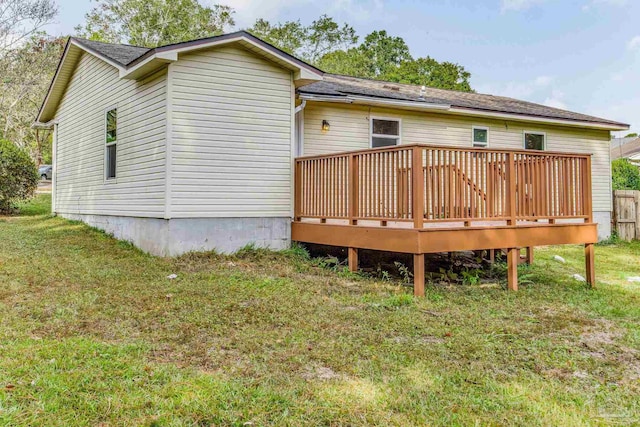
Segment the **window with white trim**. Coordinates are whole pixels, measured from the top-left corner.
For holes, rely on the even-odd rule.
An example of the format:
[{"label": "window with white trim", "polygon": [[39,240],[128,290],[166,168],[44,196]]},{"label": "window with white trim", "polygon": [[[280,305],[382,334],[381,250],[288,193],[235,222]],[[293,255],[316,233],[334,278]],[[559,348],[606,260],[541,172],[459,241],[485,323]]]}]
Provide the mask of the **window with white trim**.
[{"label": "window with white trim", "polygon": [[117,107],[106,111],[106,131],[105,140],[106,144],[105,149],[105,178],[108,180],[116,178],[117,147]]},{"label": "window with white trim", "polygon": [[542,132],[534,132],[524,131],[524,148],[531,150],[545,150],[546,142],[546,134]]},{"label": "window with white trim", "polygon": [[371,118],[371,147],[376,148],[399,145],[400,143],[400,119],[376,118]]},{"label": "window with white trim", "polygon": [[472,129],[472,137],[473,147],[487,147],[489,140],[489,130],[487,127],[473,126]]}]

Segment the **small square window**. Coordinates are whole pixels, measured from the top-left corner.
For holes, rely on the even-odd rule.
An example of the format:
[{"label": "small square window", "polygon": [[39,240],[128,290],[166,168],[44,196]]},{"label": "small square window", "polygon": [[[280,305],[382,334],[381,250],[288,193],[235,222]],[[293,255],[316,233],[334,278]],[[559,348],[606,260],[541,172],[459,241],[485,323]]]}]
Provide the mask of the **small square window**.
[{"label": "small square window", "polygon": [[376,148],[399,145],[400,141],[400,121],[392,119],[379,119],[371,118],[371,147]]},{"label": "small square window", "polygon": [[488,147],[488,136],[489,132],[488,128],[484,127],[473,127],[473,147]]},{"label": "small square window", "polygon": [[531,150],[545,150],[545,142],[546,136],[544,133],[536,132],[524,132],[524,148]]}]

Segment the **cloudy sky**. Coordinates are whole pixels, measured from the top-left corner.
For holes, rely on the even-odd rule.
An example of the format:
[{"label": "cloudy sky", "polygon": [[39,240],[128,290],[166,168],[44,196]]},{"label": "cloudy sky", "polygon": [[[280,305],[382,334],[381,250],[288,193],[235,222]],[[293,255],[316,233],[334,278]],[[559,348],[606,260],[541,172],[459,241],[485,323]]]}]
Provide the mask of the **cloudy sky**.
[{"label": "cloudy sky", "polygon": [[[390,33],[404,38],[414,56],[431,56],[441,61],[447,60],[463,64],[472,74],[472,87],[479,92],[513,97],[630,123],[634,132],[640,130],[640,1],[634,0],[350,0],[219,0],[236,9],[236,29],[249,27],[258,16],[276,21],[299,19],[305,24],[324,13],[353,26],[361,36],[375,30],[385,29]],[[77,0],[58,0],[60,11],[58,22],[49,29],[53,33],[70,34],[94,3],[85,2],[80,7]],[[201,0],[203,4],[214,4],[209,0]]]}]

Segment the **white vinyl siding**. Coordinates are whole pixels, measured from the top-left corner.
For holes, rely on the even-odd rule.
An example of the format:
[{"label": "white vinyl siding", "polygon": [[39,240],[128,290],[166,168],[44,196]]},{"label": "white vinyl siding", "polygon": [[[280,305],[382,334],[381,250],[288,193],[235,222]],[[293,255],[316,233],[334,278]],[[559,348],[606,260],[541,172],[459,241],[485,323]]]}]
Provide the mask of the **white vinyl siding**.
[{"label": "white vinyl siding", "polygon": [[[160,71],[142,81],[120,80],[116,68],[85,52],[80,58],[56,114],[58,125],[56,159],[57,170],[55,211],[64,214],[92,214],[149,217],[162,217],[164,213],[165,179],[166,71]],[[105,182],[105,113],[107,109],[118,108],[117,160],[117,178]]]},{"label": "white vinyl siding", "polygon": [[[520,122],[472,118],[451,115],[405,111],[397,109],[386,109],[352,105],[307,102],[304,117],[304,155],[314,155],[369,148],[369,117],[396,117],[402,119],[401,134],[401,144],[419,143],[468,147],[473,125],[489,128],[490,142],[490,149],[522,149],[524,130],[546,133],[545,150],[580,153],[592,153],[593,199],[593,211],[611,211],[611,179],[609,145],[610,139],[608,131],[542,125]],[[331,131],[324,133],[320,132],[322,119],[331,122]]]},{"label": "white vinyl siding", "polygon": [[171,217],[289,217],[291,213],[291,167],[293,86],[292,73],[239,47],[228,46],[182,55],[170,68],[172,110],[171,115]]}]

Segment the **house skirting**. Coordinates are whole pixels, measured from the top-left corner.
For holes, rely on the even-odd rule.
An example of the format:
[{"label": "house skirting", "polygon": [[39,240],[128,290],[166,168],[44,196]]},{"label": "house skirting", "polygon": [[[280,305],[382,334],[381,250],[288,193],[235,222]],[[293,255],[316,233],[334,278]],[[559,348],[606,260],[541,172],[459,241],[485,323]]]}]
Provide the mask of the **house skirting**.
[{"label": "house skirting", "polygon": [[289,248],[291,240],[291,218],[179,218],[167,220],[163,219],[134,217],[59,213],[62,217],[73,220],[78,220],[108,233],[119,239],[128,241],[144,251],[157,256],[176,256],[193,251],[209,251],[214,250],[220,253],[232,253],[251,243],[258,247],[277,250]]},{"label": "house skirting", "polygon": [[[128,241],[144,251],[157,256],[177,256],[190,251],[207,251],[214,250],[221,253],[232,253],[249,244],[253,244],[257,247],[270,248],[276,250],[288,248],[291,242],[291,219],[287,217],[281,218],[222,218],[164,219],[117,216],[59,213],[62,217],[73,220],[78,220],[108,233],[119,239]],[[598,225],[598,239],[602,240],[611,236],[611,211],[594,212],[594,220]]]},{"label": "house skirting", "polygon": [[604,240],[610,237],[612,232],[611,224],[611,220],[612,216],[610,211],[593,211],[593,221],[598,224],[598,240]]}]

